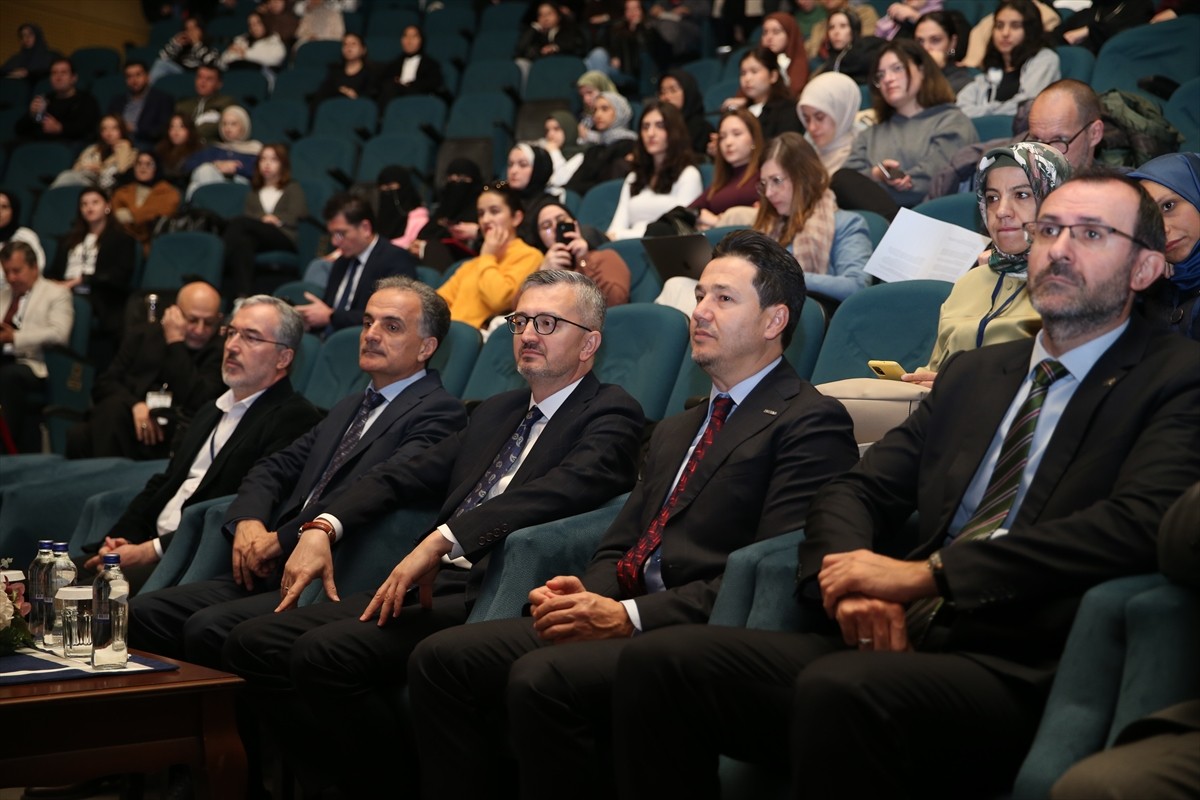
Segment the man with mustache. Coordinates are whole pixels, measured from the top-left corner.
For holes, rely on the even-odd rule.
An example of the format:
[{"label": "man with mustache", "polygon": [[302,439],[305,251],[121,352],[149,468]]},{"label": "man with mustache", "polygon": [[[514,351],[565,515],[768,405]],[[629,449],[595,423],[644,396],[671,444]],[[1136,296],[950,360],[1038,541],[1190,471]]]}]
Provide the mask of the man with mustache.
[{"label": "man with mustache", "polygon": [[[628,798],[716,797],[718,753],[791,767],[793,797],[980,797],[1008,789],[1030,745],[1082,593],[1104,580],[1156,570],[1155,532],[1166,509],[1200,474],[1200,345],[1175,334],[1158,332],[1131,312],[1135,294],[1157,279],[1164,267],[1164,225],[1155,203],[1138,183],[1110,172],[1090,172],[1071,180],[1046,197],[1030,232],[1029,291],[1044,324],[1037,338],[966,351],[947,361],[931,394],[909,418],[872,447],[857,467],[824,488],[813,502],[799,553],[797,599],[816,623],[803,633],[691,627],[649,635],[630,644],[618,665],[615,695],[618,773]],[[880,554],[904,545],[903,527],[914,511],[920,512],[918,544],[903,560]],[[653,760],[637,750],[636,741],[656,743]]]},{"label": "man with mustache", "polygon": [[[407,461],[466,425],[467,418],[461,402],[444,389],[436,372],[425,367],[449,329],[450,319],[447,304],[427,285],[402,276],[381,279],[366,304],[360,336],[359,367],[371,377],[370,386],[339,401],[324,420],[289,446],[258,462],[242,482],[236,499],[227,511],[224,531],[233,542],[231,574],[215,580],[190,583],[135,597],[131,603],[131,641],[135,647],[219,668],[221,647],[230,630],[243,620],[273,611],[279,604],[281,566],[300,540],[300,524],[374,469],[392,460]],[[337,596],[331,564],[322,577],[330,596]]]},{"label": "man with mustache", "polygon": [[236,492],[242,479],[258,459],[286,446],[320,420],[322,414],[294,389],[287,377],[304,329],[300,317],[287,303],[267,295],[254,295],[238,302],[231,322],[220,330],[225,343],[221,372],[227,391],[198,410],[164,472],[152,477],[103,541],[83,546],[86,553],[97,553],[80,564],[85,570],[99,569],[104,553],[117,552],[133,593],[145,582],[166,549],[187,505]]},{"label": "man with mustache", "polygon": [[[603,336],[606,303],[598,288],[582,274],[554,270],[533,273],[525,280],[509,320],[516,366],[529,388],[501,393],[480,403],[466,428],[413,458],[395,459],[360,478],[338,495],[301,513],[300,539],[283,569],[277,613],[249,620],[234,628],[223,649],[224,665],[245,678],[260,717],[282,741],[282,752],[298,766],[332,770],[348,797],[376,797],[375,769],[391,768],[412,749],[397,745],[404,724],[392,706],[392,690],[403,685],[404,667],[411,649],[431,632],[464,622],[482,583],[491,554],[512,531],[590,510],[633,487],[644,418],[639,404],[619,386],[600,383],[591,371]],[[397,531],[407,540],[419,537],[412,552],[398,563],[378,591],[293,609],[305,585],[320,578],[332,600],[339,599],[332,578],[332,546],[354,548],[363,527],[394,508],[432,502],[440,505],[435,529]],[[330,707],[346,735],[317,741],[312,721],[325,719]]]}]

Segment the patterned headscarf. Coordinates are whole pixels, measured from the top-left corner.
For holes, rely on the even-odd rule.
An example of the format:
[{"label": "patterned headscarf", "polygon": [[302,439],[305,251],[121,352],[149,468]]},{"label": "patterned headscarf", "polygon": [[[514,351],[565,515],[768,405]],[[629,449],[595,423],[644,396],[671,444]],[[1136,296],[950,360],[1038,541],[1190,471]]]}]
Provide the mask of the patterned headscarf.
[{"label": "patterned headscarf", "polygon": [[[976,191],[981,219],[986,220],[986,177],[991,169],[997,167],[1018,167],[1025,173],[1039,206],[1046,196],[1070,177],[1070,167],[1064,156],[1053,147],[1036,142],[1024,142],[988,150],[980,161],[976,176]],[[993,243],[992,254],[989,259],[989,267],[996,273],[1022,273],[1026,272],[1029,247],[1020,253],[1012,254],[1003,252]]]},{"label": "patterned headscarf", "polygon": [[607,100],[613,107],[615,111],[615,118],[613,124],[604,131],[590,130],[583,140],[588,143],[606,145],[619,141],[637,139],[637,134],[629,127],[632,121],[632,109],[630,104],[620,93],[610,92],[602,92],[600,97]]}]

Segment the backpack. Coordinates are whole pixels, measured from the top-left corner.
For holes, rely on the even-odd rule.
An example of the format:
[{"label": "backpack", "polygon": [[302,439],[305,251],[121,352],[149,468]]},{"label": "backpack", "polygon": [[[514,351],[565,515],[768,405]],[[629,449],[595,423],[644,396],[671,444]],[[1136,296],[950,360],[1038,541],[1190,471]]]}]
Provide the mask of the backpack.
[{"label": "backpack", "polygon": [[1178,151],[1183,139],[1179,131],[1166,120],[1159,105],[1153,101],[1140,95],[1117,89],[1100,94],[1102,120],[1106,126],[1097,159],[1098,163],[1114,166],[1137,167],[1158,156]]}]

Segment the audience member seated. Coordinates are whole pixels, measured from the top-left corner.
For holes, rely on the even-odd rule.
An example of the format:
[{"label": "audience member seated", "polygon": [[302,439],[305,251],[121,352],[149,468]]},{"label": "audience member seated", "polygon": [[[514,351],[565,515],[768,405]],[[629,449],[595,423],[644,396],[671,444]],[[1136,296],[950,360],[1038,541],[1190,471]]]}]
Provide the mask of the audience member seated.
[{"label": "audience member seated", "polygon": [[817,152],[828,174],[832,176],[841,169],[851,152],[856,134],[856,119],[861,101],[861,93],[857,85],[849,76],[836,73],[822,73],[812,77],[801,94],[798,104],[799,112],[806,130],[805,137]]},{"label": "audience member seated", "polygon": [[217,66],[220,56],[219,51],[208,43],[201,21],[195,16],[184,19],[183,29],[169,40],[160,51],[158,58],[151,67],[149,75],[150,82],[154,83],[167,75],[180,73],[194,70],[201,66]]},{"label": "audience member seated", "polygon": [[809,74],[808,58],[805,47],[805,43],[795,18],[790,13],[776,12],[767,15],[762,24],[760,46],[775,54],[781,75],[790,97],[794,100],[798,97],[807,81]]},{"label": "audience member seated", "polygon": [[568,209],[558,201],[548,198],[531,212],[536,222],[539,249],[546,253],[539,269],[577,271],[591,279],[601,291],[608,307],[629,303],[631,276],[628,265],[617,251],[591,249],[578,224]]},{"label": "audience member seated", "polygon": [[0,74],[3,78],[23,80],[32,86],[48,74],[52,63],[59,55],[48,47],[43,33],[40,27],[32,23],[24,23],[19,26],[17,32],[20,45],[19,50],[7,59],[0,67]]},{"label": "audience member seated", "polygon": [[295,35],[295,50],[311,41],[339,41],[345,34],[345,26],[341,11],[334,3],[327,0],[304,0],[303,5],[296,5],[302,11]]},{"label": "audience member seated", "polygon": [[[949,164],[952,156],[965,145],[979,140],[973,124],[954,103],[956,97],[936,64],[923,48],[910,40],[897,40],[887,44],[876,59],[872,89],[872,102],[878,123],[858,134],[844,167],[867,176],[899,206],[912,207],[923,200],[934,177]],[[856,208],[871,208],[870,200],[850,205]]]},{"label": "audience member seated", "polygon": [[61,142],[72,146],[81,145],[95,134],[100,115],[98,105],[93,96],[76,88],[78,77],[70,61],[64,58],[57,58],[50,65],[49,85],[52,92],[49,97],[38,95],[31,100],[27,113],[16,122],[15,131],[18,138],[28,140]]},{"label": "audience member seated", "polygon": [[1035,336],[1042,327],[1042,319],[1034,306],[1027,273],[1032,238],[1025,226],[1036,221],[1041,201],[1070,176],[1070,167],[1063,156],[1052,147],[1035,143],[1022,143],[988,151],[980,163],[977,177],[979,210],[993,245],[980,256],[979,264],[957,280],[941,309],[934,349],[927,366],[902,376],[904,380],[929,387],[948,358],[964,350]]},{"label": "audience member seated", "polygon": [[322,298],[306,292],[309,303],[295,307],[308,329],[322,335],[362,324],[364,309],[376,283],[383,278],[399,275],[416,279],[416,259],[409,253],[393,245],[377,233],[376,219],[369,203],[359,197],[348,194],[337,194],[326,203],[323,214],[331,241],[338,249]]},{"label": "audience member seated", "polygon": [[250,183],[252,189],[246,196],[242,215],[229,221],[223,236],[225,257],[223,285],[228,296],[239,297],[250,294],[254,285],[255,259],[259,253],[281,250],[295,252],[299,221],[309,213],[303,189],[292,177],[289,153],[285,144],[272,144],[264,146],[258,157]]},{"label": "audience member seated", "polygon": [[983,72],[959,92],[957,103],[970,118],[991,115],[1014,115],[1021,103],[1034,97],[1049,85],[1060,78],[1059,56],[1056,51],[1045,43],[1039,13],[1032,0],[1002,0],[997,7],[992,37],[982,65]]},{"label": "audience member seated", "polygon": [[430,215],[414,182],[414,172],[409,168],[397,165],[382,168],[377,178],[377,200],[375,204],[378,230],[381,235],[397,247],[407,251],[430,220]]},{"label": "audience member seated", "polygon": [[519,229],[519,234],[524,242],[535,247],[539,246],[539,239],[536,229],[536,211],[543,200],[550,197],[561,198],[562,192],[550,190],[547,185],[553,171],[551,158],[548,153],[539,146],[520,142],[511,149],[508,159],[506,177],[509,188],[517,192],[521,200],[524,220]]},{"label": "audience member seated", "polygon": [[719,124],[712,182],[709,188],[688,206],[697,213],[695,226],[699,231],[724,225],[722,215],[733,207],[756,205],[759,199],[757,192],[760,166],[763,158],[764,141],[758,121],[747,109],[741,108],[724,112]]},{"label": "audience member seated", "polygon": [[95,186],[110,192],[120,176],[132,167],[136,151],[129,139],[129,133],[124,121],[120,116],[110,114],[102,117],[99,123],[98,141],[85,148],[79,155],[71,169],[62,171],[52,183],[51,188],[66,186]]},{"label": "audience member seated", "polygon": [[367,60],[368,53],[362,38],[358,34],[348,33],[342,37],[342,61],[329,66],[327,75],[313,96],[314,107],[319,106],[321,102],[327,99],[338,97],[375,99],[379,91],[379,77],[377,65]]},{"label": "audience member seated", "polygon": [[924,14],[942,9],[942,0],[897,0],[889,5],[885,15],[877,22],[874,35],[879,38],[888,41],[898,38],[913,38],[914,31],[917,20]]},{"label": "audience member seated", "polygon": [[20,224],[21,206],[19,196],[6,190],[0,189],[0,246],[12,242],[22,242],[28,245],[33,252],[33,263],[40,273],[44,270],[46,263],[45,253],[37,233],[31,229]]},{"label": "audience member seated", "polygon": [[[959,51],[962,56],[961,62],[963,66],[976,68],[981,67],[986,50],[992,39],[992,32],[994,21],[994,15],[989,13],[978,21],[971,29],[967,40],[968,44],[965,50],[960,46]],[[1040,14],[1044,32],[1055,31],[1061,23],[1061,19],[1058,13],[1052,5],[1041,0],[1034,0]]]},{"label": "audience member seated", "polygon": [[670,48],[660,36],[653,22],[646,19],[645,9],[639,0],[623,0],[623,18],[612,23],[597,34],[593,40],[595,47],[584,60],[588,70],[595,70],[604,73],[626,90],[635,91],[640,77],[645,70],[656,69],[661,73],[666,73],[669,59],[664,52]]},{"label": "audience member seated", "polygon": [[97,364],[106,365],[120,337],[123,310],[131,288],[136,256],[136,241],[126,233],[121,225],[112,221],[108,197],[101,189],[88,187],[79,196],[78,215],[71,229],[60,242],[53,262],[44,270],[45,277],[58,282],[68,290],[87,297],[93,310],[93,333],[89,353]]},{"label": "audience member seated", "polygon": [[6,281],[0,285],[0,305],[4,315],[0,322],[0,416],[20,453],[40,452],[42,443],[38,418],[41,410],[34,404],[33,395],[41,389],[48,373],[43,357],[43,348],[53,345],[66,345],[71,333],[74,311],[69,290],[39,276],[36,253],[25,241],[10,240],[0,248],[0,261]]},{"label": "audience member seated", "polygon": [[185,197],[189,200],[198,186],[229,181],[248,184],[263,146],[261,142],[251,138],[251,121],[248,113],[241,106],[231,105],[222,110],[220,122],[220,141],[211,143],[206,147],[192,155],[183,167],[191,175]]},{"label": "audience member seated", "polygon": [[401,40],[402,54],[383,68],[380,83],[380,106],[385,106],[393,98],[414,95],[441,95],[447,91],[442,70],[438,61],[425,53],[425,40],[420,28],[415,25],[409,25],[404,30]]},{"label": "audience member seated", "polygon": [[826,23],[826,43],[822,50],[828,54],[826,60],[813,71],[814,76],[833,73],[846,75],[860,85],[867,85],[871,79],[870,69],[885,41],[873,36],[864,36],[861,32],[861,24],[856,9],[844,8],[830,13]]},{"label": "audience member seated", "polygon": [[288,49],[292,47],[295,41],[300,19],[289,6],[286,0],[267,0],[254,10],[261,15],[268,32],[278,35]]},{"label": "audience member seated", "polygon": [[631,167],[630,160],[638,135],[629,126],[632,120],[632,108],[625,98],[614,92],[604,92],[596,99],[593,114],[589,120],[590,126],[582,140],[586,149],[581,153],[577,154],[564,165],[563,169],[572,171],[565,188],[583,196],[594,186],[605,181],[623,178],[629,173]]},{"label": "audience member seated", "polygon": [[542,138],[534,142],[549,154],[554,171],[547,185],[555,189],[563,189],[570,176],[564,168],[568,160],[581,151],[582,147],[577,142],[576,133],[578,124],[571,112],[564,109],[551,112],[544,122],[544,133]]},{"label": "audience member seated", "polygon": [[159,161],[154,153],[144,151],[136,155],[132,172],[133,180],[116,189],[112,196],[113,215],[129,234],[142,245],[144,255],[148,256],[151,239],[159,219],[170,218],[178,211],[181,201],[181,193],[160,175]]},{"label": "audience member seated", "polygon": [[1091,166],[1095,159],[1097,149],[1103,140],[1105,125],[1101,117],[1101,105],[1097,93],[1085,83],[1072,79],[1063,79],[1052,84],[1040,93],[1031,105],[1029,113],[1029,127],[1026,140],[1048,144],[1064,154],[1074,173]]},{"label": "audience member seated", "polygon": [[238,496],[226,513],[225,532],[232,540],[232,572],[221,577],[140,595],[131,601],[131,634],[136,647],[216,668],[221,666],[221,646],[236,623],[273,611],[280,603],[282,568],[304,535],[299,526],[355,485],[393,461],[406,462],[466,426],[467,419],[461,403],[444,389],[436,372],[427,370],[428,361],[449,330],[449,309],[430,287],[407,278],[395,277],[382,280],[368,301],[356,361],[371,378],[371,387],[342,399],[318,425],[288,446],[258,463],[238,488]]},{"label": "audience member seated", "polygon": [[874,37],[876,24],[879,18],[878,13],[870,3],[853,0],[819,0],[826,13],[826,19],[815,23],[808,34],[807,51],[810,59],[816,57],[826,58],[829,56],[827,31],[828,20],[835,12],[850,9],[859,23],[859,34],[864,37]]},{"label": "audience member seated", "polygon": [[1138,179],[1161,210],[1165,224],[1167,244],[1165,253],[1169,268],[1161,279],[1143,293],[1143,311],[1150,317],[1193,339],[1200,340],[1200,156],[1195,153],[1179,153],[1161,156],[1148,162],[1133,172],[1130,177]]},{"label": "audience member seated", "polygon": [[127,91],[112,98],[106,113],[119,115],[132,135],[134,146],[140,150],[153,149],[165,135],[175,103],[170,96],[150,85],[146,66],[142,61],[131,60],[126,62],[123,72]]},{"label": "audience member seated", "polygon": [[645,234],[648,225],[675,207],[688,205],[703,193],[703,182],[699,171],[694,165],[695,158],[682,114],[672,105],[652,100],[645,105],[640,122],[640,136],[633,149],[633,168],[622,187],[617,206],[606,233],[611,240],[639,238]]},{"label": "audience member seated", "polygon": [[1098,0],[1087,7],[1067,17],[1056,31],[1060,43],[1084,47],[1097,54],[1105,42],[1124,31],[1149,23],[1154,13],[1155,8],[1153,0]]},{"label": "audience member seated", "polygon": [[536,20],[522,32],[517,44],[515,54],[516,58],[531,61],[550,55],[572,55],[582,58],[586,53],[586,41],[582,32],[571,17],[563,15],[555,4],[548,2],[540,2],[536,7]]},{"label": "audience member seated", "polygon": [[582,108],[578,131],[578,139],[581,144],[587,140],[588,134],[593,128],[592,117],[597,99],[604,93],[618,94],[618,90],[611,79],[604,72],[592,70],[584,73],[576,80],[577,91],[581,101]]},{"label": "audience member seated", "polygon": [[688,129],[692,150],[698,154],[705,154],[709,149],[714,130],[705,113],[702,93],[692,75],[684,69],[673,69],[663,75],[658,81],[658,98],[660,102],[669,103],[681,111]]},{"label": "audience member seated", "polygon": [[160,320],[128,329],[112,363],[97,379],[92,394],[93,403],[83,420],[68,431],[67,454],[68,458],[123,457],[138,460],[161,459],[170,456],[172,443],[204,404],[216,398],[224,389],[221,379],[222,340],[215,335],[221,323],[220,296],[208,283],[194,282],[181,287],[173,303],[162,312]]},{"label": "audience member seated", "polygon": [[650,6],[649,14],[663,44],[662,50],[658,58],[663,64],[681,64],[700,58],[703,41],[702,27],[710,24],[711,3],[701,0],[659,0]]},{"label": "audience member seated", "polygon": [[478,255],[479,227],[477,213],[477,202],[483,183],[479,166],[470,159],[456,158],[447,165],[445,182],[438,192],[438,204],[430,221],[419,233],[417,238],[408,247],[409,252],[418,258],[421,264],[443,270],[460,260]]},{"label": "audience member seated", "polygon": [[963,54],[962,42],[966,40],[967,22],[960,11],[934,11],[922,15],[917,21],[913,38],[925,49],[941,69],[943,75],[956,94],[972,81],[972,71],[961,65],[959,60]]},{"label": "audience member seated", "polygon": [[198,138],[191,117],[175,113],[170,119],[165,137],[158,145],[156,150],[163,178],[167,180],[179,190],[185,189],[190,181],[190,171],[186,166],[190,160],[202,147]]},{"label": "audience member seated", "polygon": [[227,392],[200,407],[174,451],[164,472],[151,477],[104,539],[83,545],[85,556],[76,559],[82,583],[90,581],[106,553],[118,553],[132,596],[144,584],[172,540],[184,510],[191,504],[235,493],[245,476],[258,460],[284,448],[318,422],[323,415],[295,390],[288,378],[303,331],[300,318],[284,300],[258,294],[238,302],[229,324],[221,330],[225,346],[220,370]]},{"label": "audience member seated", "polygon": [[220,65],[225,69],[245,65],[271,70],[277,69],[285,63],[288,53],[286,45],[277,33],[269,32],[261,15],[252,11],[247,17],[247,33],[237,35],[232,42],[220,55]]},{"label": "audience member seated", "polygon": [[757,47],[745,53],[741,58],[739,76],[740,95],[724,101],[723,110],[745,106],[758,118],[764,139],[768,141],[784,132],[790,131],[802,133],[803,129],[797,114],[795,100],[789,95],[787,87],[780,73],[774,53],[762,47]]},{"label": "audience member seated", "polygon": [[449,305],[452,318],[481,329],[494,317],[512,310],[515,297],[522,281],[542,263],[542,253],[520,239],[519,230],[524,218],[520,197],[504,180],[485,185],[477,201],[478,224],[482,238],[479,255],[463,263],[437,290]]},{"label": "audience member seated", "polygon": [[176,113],[186,116],[193,124],[199,141],[203,146],[217,141],[221,119],[221,112],[226,108],[235,104],[233,98],[220,93],[223,83],[220,70],[215,66],[202,66],[196,70],[194,84],[197,96],[180,100],[175,107]]}]

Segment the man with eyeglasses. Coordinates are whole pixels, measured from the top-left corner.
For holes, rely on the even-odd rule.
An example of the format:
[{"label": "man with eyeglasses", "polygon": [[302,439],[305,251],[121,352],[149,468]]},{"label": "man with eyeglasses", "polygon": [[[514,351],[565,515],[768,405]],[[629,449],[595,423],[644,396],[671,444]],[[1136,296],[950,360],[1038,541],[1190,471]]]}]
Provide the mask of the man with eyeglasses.
[{"label": "man with eyeglasses", "polygon": [[81,570],[96,571],[106,553],[117,552],[133,593],[144,584],[169,544],[185,509],[193,503],[235,493],[242,479],[258,459],[286,446],[320,420],[322,414],[292,387],[288,377],[304,328],[298,315],[286,302],[270,296],[256,295],[238,301],[231,322],[219,331],[224,343],[221,373],[227,392],[201,407],[183,433],[164,472],[152,476],[103,541],[88,543],[82,550],[95,555],[78,559],[83,583],[89,578]]},{"label": "man with eyeglasses", "polygon": [[365,200],[347,193],[332,196],[323,210],[331,242],[338,252],[322,297],[306,291],[305,296],[309,302],[296,307],[297,312],[303,317],[306,328],[325,336],[343,328],[355,327],[361,324],[366,303],[378,281],[391,276],[401,276],[416,279],[416,258],[377,234],[373,209]]},{"label": "man with eyeglasses", "polygon": [[128,329],[111,365],[98,378],[92,394],[93,403],[84,420],[68,429],[67,452],[68,458],[119,457],[141,460],[168,458],[174,433],[202,407],[225,389],[221,380],[222,340],[216,335],[221,322],[220,295],[209,283],[198,281],[182,286],[172,304],[161,313],[162,319]]},{"label": "man with eyeglasses", "polygon": [[[394,708],[392,693],[403,684],[408,653],[428,633],[464,622],[480,589],[492,553],[512,531],[591,510],[633,487],[644,419],[639,403],[619,386],[600,383],[591,372],[604,334],[605,304],[599,290],[587,277],[568,271],[538,271],[526,278],[509,319],[516,368],[529,387],[502,393],[483,401],[473,412],[467,427],[413,458],[395,459],[363,476],[328,502],[301,516],[304,539],[283,567],[282,585],[290,588],[279,609],[293,605],[298,588],[327,573],[332,563],[331,546],[355,548],[367,526],[395,508],[439,504],[434,529],[397,531],[406,540],[419,537],[411,553],[398,563],[378,590],[252,619],[234,628],[223,649],[224,665],[246,679],[259,716],[282,742],[282,751],[297,765],[330,773],[348,797],[377,797],[383,790],[383,775],[409,775],[411,748],[399,744],[406,724]],[[340,736],[314,737],[312,728],[293,720],[337,719]]]},{"label": "man with eyeglasses", "polygon": [[1085,83],[1072,79],[1064,79],[1051,84],[1038,94],[1030,107],[1028,119],[1028,131],[1024,141],[1033,141],[1053,146],[1066,156],[1074,174],[1092,165],[1097,147],[1103,139],[1105,127],[1101,117],[1101,105],[1096,92]]},{"label": "man with eyeglasses", "polygon": [[[743,230],[724,237],[699,279],[691,322],[692,359],[713,380],[708,401],[658,424],[651,439],[641,480],[607,531],[582,576],[558,575],[530,593],[531,617],[483,622],[437,633],[419,646],[409,663],[410,691],[426,798],[513,797],[509,749],[515,753],[522,798],[558,798],[565,786],[578,787],[587,798],[617,796],[609,754],[611,738],[625,737],[642,748],[644,758],[657,763],[657,741],[633,729],[610,733],[612,680],[623,649],[652,632],[709,620],[730,552],[750,544],[802,528],[809,502],[818,488],[858,460],[850,418],[839,402],[822,396],[796,373],[783,355],[796,329],[805,299],[804,274],[792,256],[769,236]],[[642,718],[660,714],[653,700],[637,710]],[[692,797],[667,788],[656,799]]]},{"label": "man with eyeglasses", "polygon": [[[647,636],[631,644],[618,666],[615,696],[617,732],[657,743],[652,763],[616,736],[619,772],[631,797],[715,797],[717,753],[790,767],[794,797],[987,797],[1008,790],[1033,739],[1081,595],[1100,581],[1156,570],[1155,532],[1166,509],[1200,474],[1200,344],[1157,330],[1130,313],[1135,294],[1163,272],[1164,227],[1155,203],[1138,183],[1109,172],[1093,172],[1069,181],[1046,197],[1030,230],[1029,291],[1044,324],[1038,337],[961,352],[946,363],[931,394],[906,421],[874,445],[855,468],[820,491],[812,506],[798,555],[797,598],[814,625],[803,633],[691,627]],[[901,532],[913,512],[919,512],[918,544],[902,559],[885,556],[912,542]]]}]

